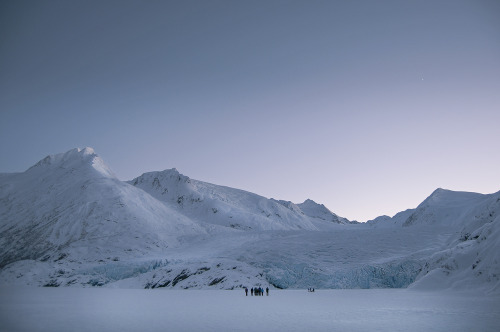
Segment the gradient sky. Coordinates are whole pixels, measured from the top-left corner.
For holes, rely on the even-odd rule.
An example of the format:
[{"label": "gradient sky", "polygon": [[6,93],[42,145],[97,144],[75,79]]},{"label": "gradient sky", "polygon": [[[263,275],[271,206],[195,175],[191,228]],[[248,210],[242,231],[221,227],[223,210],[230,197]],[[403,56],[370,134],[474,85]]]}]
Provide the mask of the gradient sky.
[{"label": "gradient sky", "polygon": [[500,1],[421,1],[107,1],[11,1],[0,1],[0,172],[21,172],[47,155],[63,152],[75,147],[92,146],[122,180],[129,180],[145,172],[175,167],[191,178],[251,191],[264,196],[299,203],[310,197],[341,216],[361,221],[415,207],[436,188],[487,193],[500,191]]}]

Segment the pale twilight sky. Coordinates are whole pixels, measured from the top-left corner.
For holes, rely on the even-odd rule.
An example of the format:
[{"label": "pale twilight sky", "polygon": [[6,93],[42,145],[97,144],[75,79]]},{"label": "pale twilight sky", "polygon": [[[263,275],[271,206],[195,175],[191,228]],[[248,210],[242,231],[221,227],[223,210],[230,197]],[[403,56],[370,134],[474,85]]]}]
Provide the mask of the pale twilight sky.
[{"label": "pale twilight sky", "polygon": [[310,197],[341,216],[361,221],[415,207],[436,188],[491,193],[500,189],[500,1],[460,1],[272,1],[11,1],[0,2],[0,172],[22,172],[44,156],[91,145],[123,181],[147,172],[175,167],[191,178],[254,192],[264,196],[299,203]]}]

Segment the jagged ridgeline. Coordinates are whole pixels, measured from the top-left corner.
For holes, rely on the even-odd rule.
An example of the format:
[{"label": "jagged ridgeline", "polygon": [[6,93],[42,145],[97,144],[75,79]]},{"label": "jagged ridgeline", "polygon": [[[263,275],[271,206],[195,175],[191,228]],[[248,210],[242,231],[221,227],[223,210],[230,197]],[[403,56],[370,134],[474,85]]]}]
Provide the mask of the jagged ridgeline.
[{"label": "jagged ridgeline", "polygon": [[213,288],[230,289],[239,287],[268,286],[279,288],[468,287],[472,286],[498,290],[500,270],[497,256],[500,236],[500,193],[488,195],[437,190],[416,208],[399,213],[393,217],[383,216],[367,223],[358,223],[336,215],[323,205],[310,200],[299,204],[267,198],[242,190],[207,183],[189,178],[175,169],[146,173],[128,182],[119,180],[100,157],[90,147],[46,157],[23,173],[0,174],[0,280],[2,284],[46,286],[109,286],[137,288]]}]

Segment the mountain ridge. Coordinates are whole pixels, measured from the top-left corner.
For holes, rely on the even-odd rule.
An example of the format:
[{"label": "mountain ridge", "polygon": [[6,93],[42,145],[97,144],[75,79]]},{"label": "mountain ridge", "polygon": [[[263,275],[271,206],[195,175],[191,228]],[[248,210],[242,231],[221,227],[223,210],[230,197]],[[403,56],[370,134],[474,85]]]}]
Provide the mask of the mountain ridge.
[{"label": "mountain ridge", "polygon": [[146,173],[128,182],[119,181],[106,164],[90,147],[45,157],[23,173],[0,173],[0,283],[42,286],[108,286],[142,288],[232,288],[253,285],[268,285],[278,288],[301,288],[309,286],[329,288],[413,287],[419,288],[471,286],[499,291],[500,267],[496,254],[499,248],[500,192],[488,195],[450,191],[439,188],[415,208],[400,212],[392,217],[382,216],[366,223],[357,223],[338,216],[323,205],[309,199],[297,204],[287,201],[266,198],[250,192],[194,180],[174,169]]},{"label": "mountain ridge", "polygon": [[142,189],[165,204],[174,207],[183,212],[188,216],[197,220],[217,225],[235,228],[244,230],[301,229],[315,230],[316,228],[310,221],[297,211],[285,207],[274,200],[252,193],[243,190],[220,186],[192,179],[180,173],[175,169],[156,172],[147,172],[127,183]]}]

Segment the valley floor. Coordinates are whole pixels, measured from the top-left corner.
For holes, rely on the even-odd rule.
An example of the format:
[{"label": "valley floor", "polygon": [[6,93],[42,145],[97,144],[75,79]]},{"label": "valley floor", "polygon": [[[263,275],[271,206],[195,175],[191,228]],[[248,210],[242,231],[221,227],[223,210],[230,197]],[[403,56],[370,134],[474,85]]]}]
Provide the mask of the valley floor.
[{"label": "valley floor", "polygon": [[269,296],[245,296],[242,289],[230,291],[220,290],[152,290],[96,288],[16,288],[1,286],[0,291],[0,331],[496,331],[500,323],[500,294],[486,296],[478,293],[440,292],[426,292],[403,289],[321,290],[311,293],[306,290],[271,290]]}]

